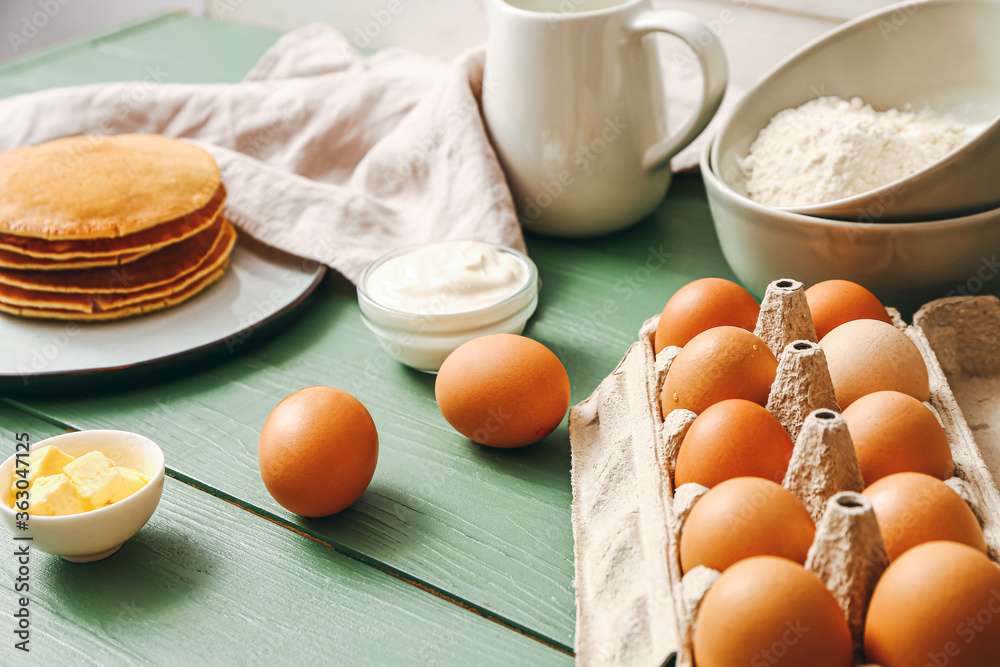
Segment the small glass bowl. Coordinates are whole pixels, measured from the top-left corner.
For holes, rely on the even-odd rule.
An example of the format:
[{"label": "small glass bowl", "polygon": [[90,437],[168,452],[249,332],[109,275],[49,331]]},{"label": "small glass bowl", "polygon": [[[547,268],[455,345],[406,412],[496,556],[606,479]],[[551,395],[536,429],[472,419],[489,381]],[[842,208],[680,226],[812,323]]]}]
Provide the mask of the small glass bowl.
[{"label": "small glass bowl", "polygon": [[367,282],[371,274],[386,261],[415,251],[423,245],[405,247],[390,252],[371,263],[362,274],[357,289],[363,323],[374,333],[384,350],[392,357],[406,365],[422,371],[435,373],[449,354],[462,344],[477,337],[497,333],[521,333],[537,306],[541,284],[535,263],[521,252],[497,244],[485,243],[499,251],[512,255],[525,264],[529,272],[525,284],[514,294],[498,302],[474,309],[459,312],[420,314],[397,310],[380,304],[371,297],[367,288]]}]

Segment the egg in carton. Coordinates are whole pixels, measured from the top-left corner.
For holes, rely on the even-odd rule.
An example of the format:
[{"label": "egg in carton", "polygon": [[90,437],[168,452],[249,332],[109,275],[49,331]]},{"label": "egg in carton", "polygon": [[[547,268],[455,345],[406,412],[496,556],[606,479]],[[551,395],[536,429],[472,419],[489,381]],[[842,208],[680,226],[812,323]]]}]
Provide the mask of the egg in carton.
[{"label": "egg in carton", "polygon": [[[666,375],[680,348],[668,347],[654,355],[653,340],[660,316],[647,320],[620,364],[587,399],[571,409],[570,417],[577,608],[576,653],[580,665],[662,665],[675,658],[679,666],[693,665],[692,643],[698,605],[720,573],[702,566],[681,574],[678,538],[688,513],[707,488],[691,482],[673,489],[673,471],[681,443],[696,414],[678,409],[661,418],[660,396]],[[853,443],[838,406],[824,352],[819,345],[801,283],[783,278],[767,287],[755,332],[778,357],[778,367],[766,407],[787,429],[795,444],[783,485],[800,499],[816,523],[816,535],[804,566],[825,581],[846,616],[859,657],[868,602],[888,559],[871,503],[861,494],[864,485]],[[997,460],[994,470],[1000,477],[1000,356],[995,345],[1000,336],[1000,302],[994,297],[964,297],[933,301],[918,312],[913,326],[905,325],[896,310],[888,309],[894,324],[916,345],[928,370],[930,407],[945,428],[955,465],[955,475],[946,482],[970,505],[983,530],[990,559],[1000,559],[1000,494],[945,376],[969,387],[983,423]],[[938,361],[928,335],[943,352],[943,365]]]}]

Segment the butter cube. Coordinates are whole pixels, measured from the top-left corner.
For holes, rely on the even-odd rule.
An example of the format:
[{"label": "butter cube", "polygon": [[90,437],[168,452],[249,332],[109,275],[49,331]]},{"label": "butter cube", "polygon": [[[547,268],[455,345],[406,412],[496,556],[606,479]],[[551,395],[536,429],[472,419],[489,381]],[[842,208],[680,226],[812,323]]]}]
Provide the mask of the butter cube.
[{"label": "butter cube", "polygon": [[103,506],[118,491],[122,481],[122,476],[111,460],[102,453],[97,451],[92,451],[78,458],[64,467],[63,471],[79,489],[80,494],[95,507]]},{"label": "butter cube", "polygon": [[24,466],[15,464],[12,473],[12,490],[18,490],[14,485],[18,479],[26,479],[30,486],[39,478],[56,475],[63,471],[64,466],[74,461],[74,457],[66,454],[57,447],[51,445],[32,451],[27,458],[27,477],[22,477],[17,474],[18,469],[25,470]]},{"label": "butter cube", "polygon": [[46,516],[60,516],[80,513],[92,509],[91,505],[80,493],[78,488],[65,473],[60,473],[55,475],[47,476],[36,479],[30,490],[28,514]]},{"label": "butter cube", "polygon": [[133,469],[118,465],[117,469],[121,476],[121,483],[118,490],[110,499],[108,503],[115,503],[131,495],[140,489],[148,482],[148,478],[141,473]]}]

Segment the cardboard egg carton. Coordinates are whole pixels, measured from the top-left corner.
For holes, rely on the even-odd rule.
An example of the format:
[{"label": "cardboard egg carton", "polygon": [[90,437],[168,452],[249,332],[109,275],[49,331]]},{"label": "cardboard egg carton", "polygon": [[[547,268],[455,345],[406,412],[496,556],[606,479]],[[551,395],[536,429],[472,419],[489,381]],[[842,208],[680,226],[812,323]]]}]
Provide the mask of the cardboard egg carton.
[{"label": "cardboard egg carton", "polygon": [[[648,319],[619,365],[586,400],[571,408],[569,429],[571,443],[577,610],[576,653],[578,665],[662,666],[674,655],[679,666],[693,666],[692,637],[699,603],[720,573],[701,566],[681,575],[678,544],[683,522],[694,503],[708,489],[692,483],[673,489],[672,474],[680,444],[696,415],[679,409],[662,419],[659,396],[667,373],[680,348],[670,346],[654,356],[652,340],[660,317]],[[859,650],[868,600],[888,561],[871,505],[860,493],[863,481],[845,420],[840,416],[824,353],[818,344],[801,283],[784,278],[768,286],[755,333],[771,348],[780,363],[767,406],[792,435],[795,447],[783,485],[797,495],[814,518],[818,529],[805,566],[822,578],[844,610]],[[894,324],[916,344],[929,371],[931,407],[945,428],[955,464],[955,476],[946,482],[968,502],[982,525],[991,559],[1000,561],[1000,496],[993,476],[1000,474],[1000,301],[993,297],[961,297],[932,302],[921,308],[910,327],[890,308]],[[983,443],[976,441],[948,382],[956,382],[967,410],[974,407],[974,422]],[[980,444],[985,444],[994,473],[986,466]]]}]

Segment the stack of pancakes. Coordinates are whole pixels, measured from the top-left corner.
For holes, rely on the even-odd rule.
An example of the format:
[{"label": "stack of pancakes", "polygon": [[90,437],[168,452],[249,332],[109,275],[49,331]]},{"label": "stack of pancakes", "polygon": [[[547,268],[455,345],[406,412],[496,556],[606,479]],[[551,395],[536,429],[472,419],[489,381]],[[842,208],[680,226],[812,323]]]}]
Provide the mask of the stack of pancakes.
[{"label": "stack of pancakes", "polygon": [[221,212],[227,195],[213,156],[191,144],[157,135],[73,136],[0,154],[0,311],[30,317],[75,320],[109,320],[170,307],[195,295],[223,275],[237,237],[234,229]]}]

